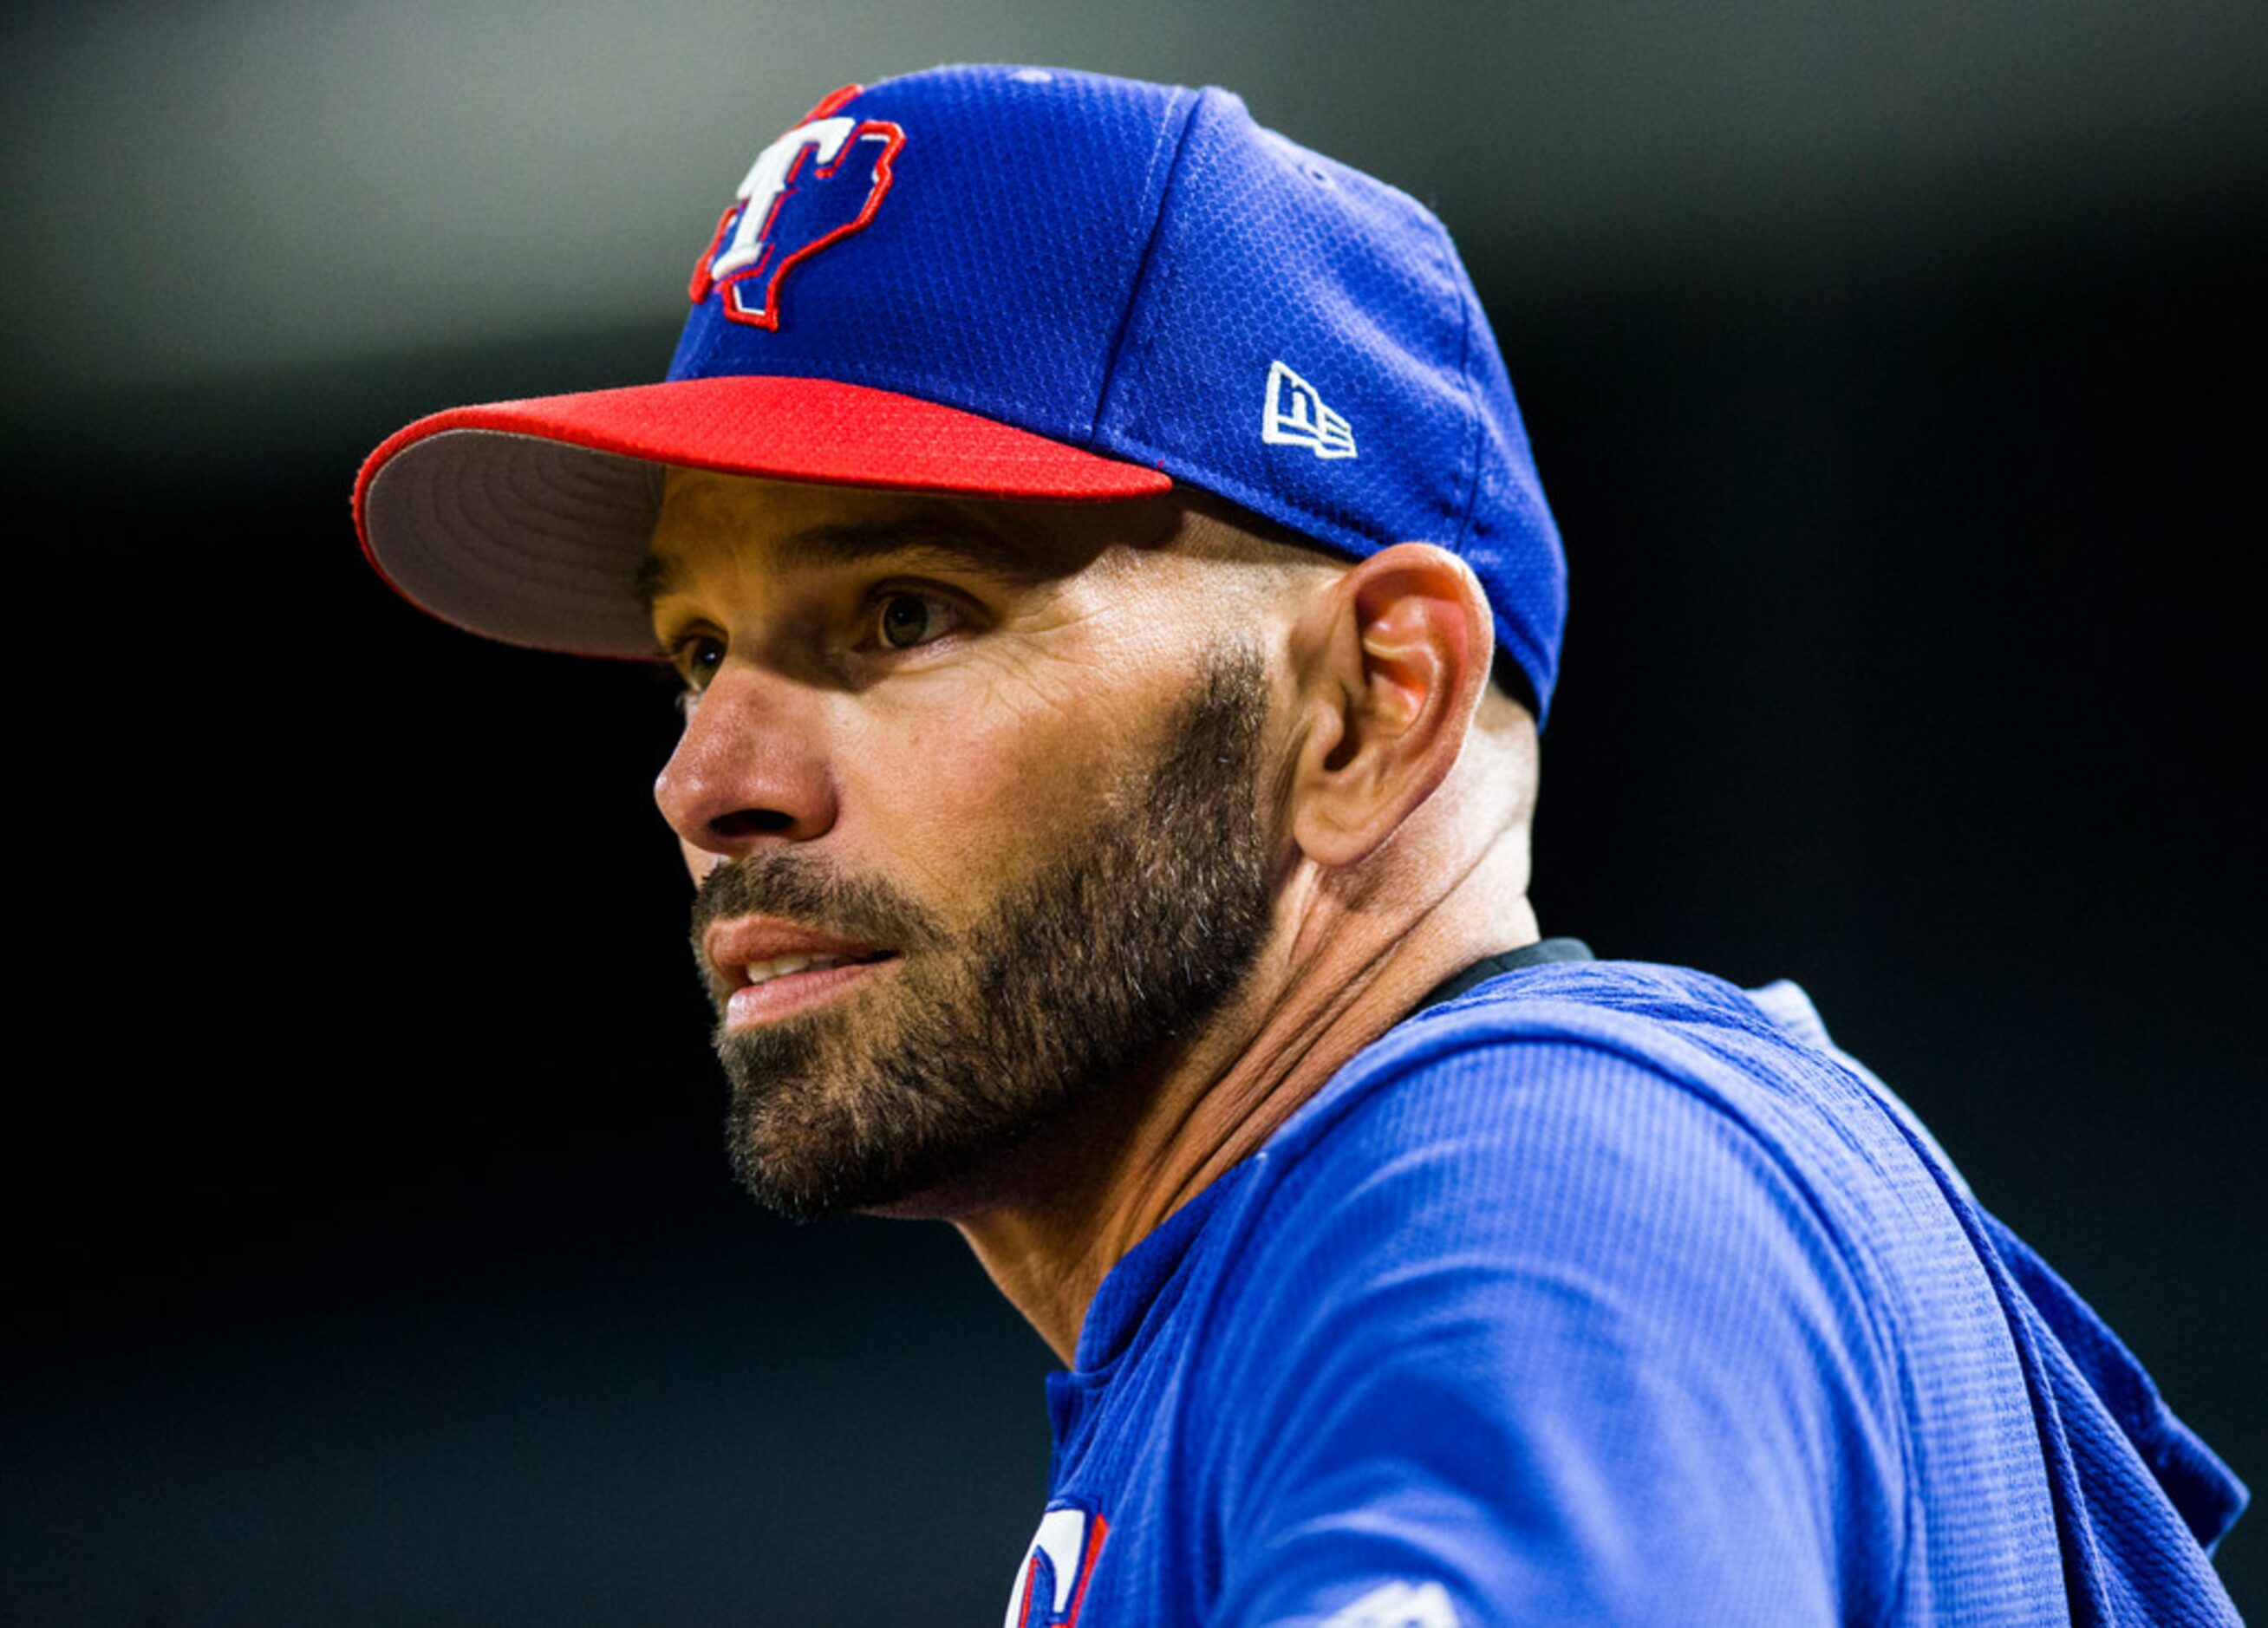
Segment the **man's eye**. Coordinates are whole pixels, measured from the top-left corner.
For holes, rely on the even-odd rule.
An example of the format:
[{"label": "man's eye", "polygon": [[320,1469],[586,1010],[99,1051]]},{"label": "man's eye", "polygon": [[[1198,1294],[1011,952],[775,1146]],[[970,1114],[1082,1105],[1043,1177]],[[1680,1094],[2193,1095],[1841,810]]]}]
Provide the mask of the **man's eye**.
[{"label": "man's eye", "polygon": [[725,649],[723,640],[711,636],[697,635],[680,640],[672,652],[672,662],[689,689],[697,692],[706,688],[725,658]]},{"label": "man's eye", "polygon": [[931,595],[907,591],[895,591],[883,595],[876,603],[875,637],[879,645],[888,650],[909,650],[943,636],[959,625],[961,614],[950,601]]}]

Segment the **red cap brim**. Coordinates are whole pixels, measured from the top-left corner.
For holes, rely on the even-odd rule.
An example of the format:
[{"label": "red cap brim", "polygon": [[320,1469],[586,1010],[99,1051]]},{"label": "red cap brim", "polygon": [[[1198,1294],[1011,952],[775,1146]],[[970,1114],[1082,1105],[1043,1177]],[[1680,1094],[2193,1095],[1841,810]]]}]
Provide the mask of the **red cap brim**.
[{"label": "red cap brim", "polygon": [[653,642],[636,581],[659,507],[661,465],[673,464],[748,476],[1003,499],[1106,502],[1166,492],[1174,483],[1164,472],[1104,457],[968,413],[897,394],[822,379],[737,376],[666,383],[451,409],[420,420],[387,438],[363,465],[353,509],[364,555],[391,586],[421,608],[468,630],[512,643],[595,655],[649,656]]}]

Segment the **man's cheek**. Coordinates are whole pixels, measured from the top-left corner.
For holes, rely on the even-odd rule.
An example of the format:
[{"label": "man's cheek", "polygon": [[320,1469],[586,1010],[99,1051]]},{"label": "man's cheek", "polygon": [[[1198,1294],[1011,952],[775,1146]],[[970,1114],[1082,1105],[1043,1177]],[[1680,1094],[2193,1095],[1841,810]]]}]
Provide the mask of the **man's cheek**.
[{"label": "man's cheek", "polygon": [[1086,776],[1101,767],[1101,725],[1111,710],[1095,704],[1092,685],[1084,705],[1028,684],[992,683],[947,718],[911,718],[900,728],[876,733],[860,743],[858,758],[880,803],[876,817],[890,819],[892,801],[903,805],[909,816],[921,820],[932,811],[951,810],[954,820],[988,823],[997,819],[1028,829],[1076,801]]},{"label": "man's cheek", "polygon": [[1099,768],[1030,741],[1012,745],[973,734],[941,748],[921,772],[886,780],[873,792],[881,801],[868,829],[895,858],[895,880],[962,924],[984,913],[990,902],[1060,851],[1075,832],[1069,816],[1100,778]]}]

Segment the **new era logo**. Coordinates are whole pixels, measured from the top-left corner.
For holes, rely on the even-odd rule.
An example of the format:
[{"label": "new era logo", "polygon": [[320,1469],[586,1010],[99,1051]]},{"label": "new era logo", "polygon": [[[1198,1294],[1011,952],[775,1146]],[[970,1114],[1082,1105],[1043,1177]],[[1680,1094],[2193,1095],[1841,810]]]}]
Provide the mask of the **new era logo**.
[{"label": "new era logo", "polygon": [[1306,446],[1321,459],[1356,458],[1356,444],[1347,419],[1325,405],[1316,389],[1280,360],[1272,362],[1267,381],[1262,437],[1267,444]]}]

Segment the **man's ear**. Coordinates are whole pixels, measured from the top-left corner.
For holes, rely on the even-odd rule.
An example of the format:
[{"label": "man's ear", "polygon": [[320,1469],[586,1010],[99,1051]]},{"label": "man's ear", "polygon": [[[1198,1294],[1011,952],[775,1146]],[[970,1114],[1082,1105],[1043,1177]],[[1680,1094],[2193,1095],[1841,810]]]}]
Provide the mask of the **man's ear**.
[{"label": "man's ear", "polygon": [[1467,564],[1440,547],[1407,541],[1355,564],[1318,593],[1299,627],[1300,711],[1305,727],[1291,774],[1291,832],[1304,854],[1322,865],[1354,865],[1381,846],[1445,779],[1460,753],[1490,676],[1494,629],[1484,590]]}]

